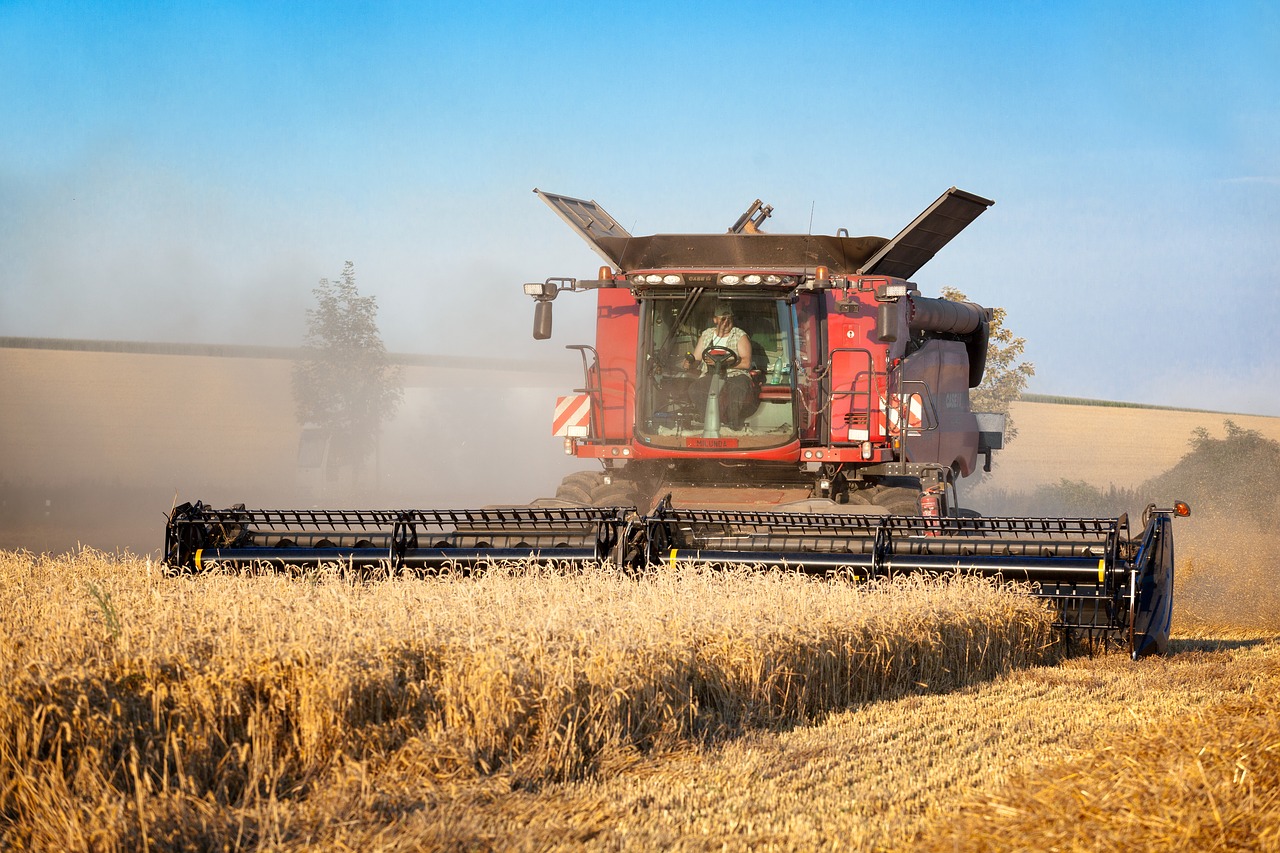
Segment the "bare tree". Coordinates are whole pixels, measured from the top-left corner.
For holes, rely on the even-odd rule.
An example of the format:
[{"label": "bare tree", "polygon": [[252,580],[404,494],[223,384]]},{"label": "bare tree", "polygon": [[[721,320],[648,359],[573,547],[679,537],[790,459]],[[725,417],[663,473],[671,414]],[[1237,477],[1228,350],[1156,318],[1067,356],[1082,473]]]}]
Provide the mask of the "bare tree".
[{"label": "bare tree", "polygon": [[347,261],[337,282],[323,279],[313,291],[317,306],[307,311],[308,328],[304,346],[305,356],[294,365],[292,381],[298,419],[303,425],[313,424],[327,433],[331,466],[351,465],[354,473],[375,449],[381,425],[393,415],[402,400],[403,392],[399,370],[389,364],[376,320],[377,306],[374,296],[360,296],[356,285],[354,263]]}]

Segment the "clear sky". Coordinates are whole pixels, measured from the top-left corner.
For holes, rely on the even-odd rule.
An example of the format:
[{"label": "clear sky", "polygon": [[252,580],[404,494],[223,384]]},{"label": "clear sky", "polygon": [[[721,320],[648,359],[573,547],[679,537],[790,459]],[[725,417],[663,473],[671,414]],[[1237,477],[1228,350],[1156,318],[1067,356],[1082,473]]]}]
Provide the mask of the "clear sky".
[{"label": "clear sky", "polygon": [[1260,2],[864,3],[69,3],[0,1],[0,97],[7,120],[0,140],[0,335],[294,345],[301,341],[312,287],[354,260],[361,290],[378,298],[383,335],[390,350],[576,360],[560,346],[590,340],[589,296],[559,299],[553,341],[530,340],[532,309],[519,284],[555,275],[593,277],[599,259],[529,192],[534,187],[597,200],[633,233],[723,231],[755,197],[775,207],[769,231],[892,235],[950,185],[996,199],[993,207],[914,278],[926,295],[952,284],[981,304],[1003,307],[1037,369],[1031,391],[1280,415],[1280,5]]}]

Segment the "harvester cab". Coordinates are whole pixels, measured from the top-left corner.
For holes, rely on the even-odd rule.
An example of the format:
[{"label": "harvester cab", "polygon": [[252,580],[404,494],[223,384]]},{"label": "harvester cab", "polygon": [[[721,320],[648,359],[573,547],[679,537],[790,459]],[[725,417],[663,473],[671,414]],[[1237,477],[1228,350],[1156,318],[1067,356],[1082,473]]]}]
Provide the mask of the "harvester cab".
[{"label": "harvester cab", "polygon": [[632,236],[594,202],[534,190],[606,261],[594,279],[550,278],[523,287],[535,301],[534,337],[551,337],[553,301],[563,292],[591,292],[596,298],[595,342],[572,345],[583,367],[583,386],[557,400],[553,430],[569,454],[595,466],[566,476],[553,499],[473,510],[329,510],[215,509],[200,502],[178,504],[167,517],[164,561],[174,571],[196,571],[216,567],[337,565],[350,570],[457,572],[508,560],[558,567],[610,561],[640,571],[685,560],[720,566],[774,567],[860,580],[913,572],[965,572],[1025,583],[1050,604],[1065,635],[1121,641],[1135,658],[1165,651],[1170,636],[1174,568],[1172,518],[1190,513],[1185,503],[1148,507],[1138,530],[1126,518],[983,518],[959,508],[955,484],[1002,446],[1003,417],[971,411],[968,391],[982,381],[992,312],[979,305],[923,296],[911,279],[932,256],[993,203],[951,188],[892,239],[835,235],[775,235],[760,230],[772,210],[758,200],[723,234]]}]

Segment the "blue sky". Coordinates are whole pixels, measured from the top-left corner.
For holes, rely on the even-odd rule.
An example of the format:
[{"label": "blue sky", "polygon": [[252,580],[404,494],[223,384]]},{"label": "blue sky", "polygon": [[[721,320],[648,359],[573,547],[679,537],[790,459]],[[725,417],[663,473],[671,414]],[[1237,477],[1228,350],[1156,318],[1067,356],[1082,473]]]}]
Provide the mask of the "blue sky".
[{"label": "blue sky", "polygon": [[596,199],[634,233],[723,230],[757,196],[776,209],[769,230],[892,235],[950,185],[996,199],[996,204],[915,277],[926,295],[952,284],[982,304],[1005,307],[1037,370],[1031,391],[1280,415],[1280,7],[1261,3],[658,3],[471,4],[0,3],[0,95],[9,121],[0,141],[0,334],[296,345],[314,284],[354,260],[361,289],[378,297],[384,338],[392,350],[573,360],[560,345],[590,340],[589,297],[558,300],[555,339],[531,341],[531,307],[518,285],[553,275],[592,277],[599,260],[529,192],[534,187]]}]

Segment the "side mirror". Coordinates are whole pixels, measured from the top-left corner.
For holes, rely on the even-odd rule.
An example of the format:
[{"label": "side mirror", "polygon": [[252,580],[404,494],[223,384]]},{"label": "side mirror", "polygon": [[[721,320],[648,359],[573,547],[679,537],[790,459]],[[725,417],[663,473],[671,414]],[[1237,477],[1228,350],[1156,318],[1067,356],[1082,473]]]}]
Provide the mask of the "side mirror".
[{"label": "side mirror", "polygon": [[552,314],[553,302],[540,300],[535,303],[533,336],[534,340],[545,340],[550,338],[552,333]]}]

